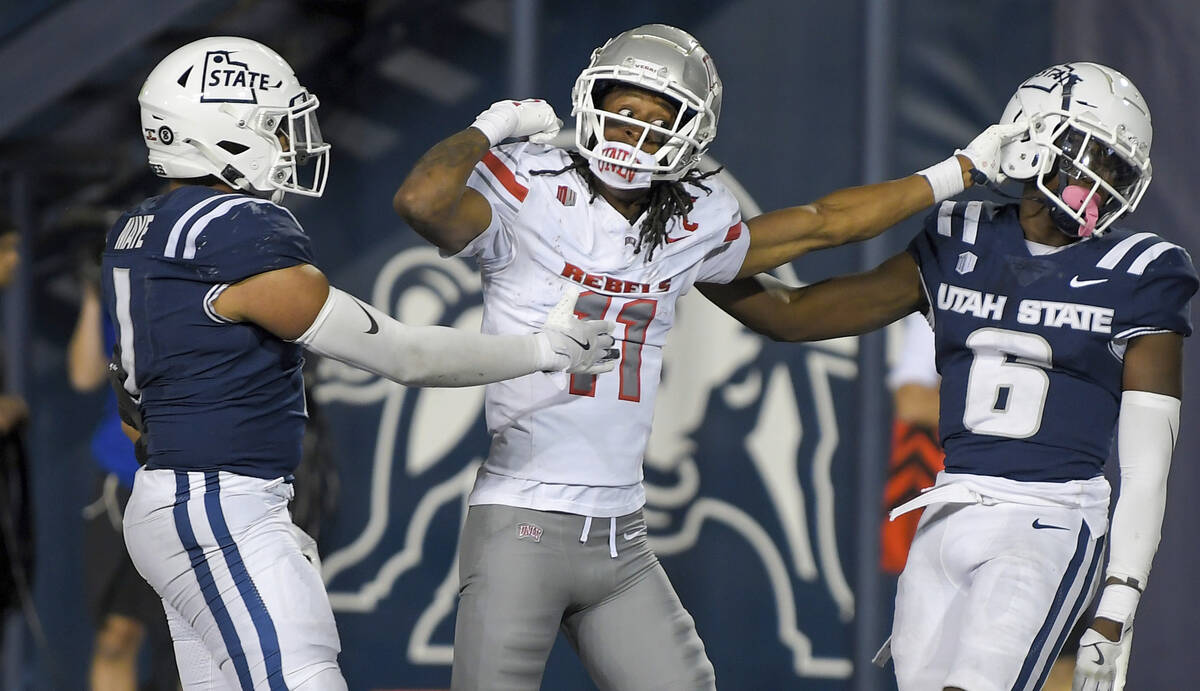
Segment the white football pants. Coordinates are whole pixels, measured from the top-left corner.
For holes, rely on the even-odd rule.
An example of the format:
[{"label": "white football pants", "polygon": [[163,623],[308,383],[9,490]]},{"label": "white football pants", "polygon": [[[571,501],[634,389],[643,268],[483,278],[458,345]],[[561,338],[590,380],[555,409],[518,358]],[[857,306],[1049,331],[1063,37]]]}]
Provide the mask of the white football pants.
[{"label": "white football pants", "polygon": [[129,553],[136,568],[162,598],[174,642],[178,666],[185,691],[225,689],[248,691],[323,690],[341,691],[347,688],[336,662],[340,644],[330,604],[317,569],[303,556],[298,536],[287,509],[294,488],[282,478],[266,480],[225,472],[192,472],[139,469],[125,514],[124,533]]},{"label": "white football pants", "polygon": [[[975,691],[1035,691],[1041,688],[1068,634],[1095,593],[1102,573],[1107,515],[1108,484],[1102,479],[1062,484],[1058,498],[1052,483],[1021,483],[995,478],[973,489],[996,490],[1006,498],[987,497],[978,502],[934,503],[925,509],[898,586],[891,644],[899,691],[938,691],[949,686]],[[1056,498],[1083,506],[1052,505]],[[945,482],[947,473],[939,475],[939,486]],[[1031,496],[1014,495],[1025,488]]]}]

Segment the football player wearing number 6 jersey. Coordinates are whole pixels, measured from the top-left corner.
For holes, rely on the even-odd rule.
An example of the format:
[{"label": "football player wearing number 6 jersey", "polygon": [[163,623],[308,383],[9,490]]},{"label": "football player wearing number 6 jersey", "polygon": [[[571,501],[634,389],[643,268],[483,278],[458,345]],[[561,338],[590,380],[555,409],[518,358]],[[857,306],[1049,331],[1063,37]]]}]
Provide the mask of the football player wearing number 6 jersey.
[{"label": "football player wearing number 6 jersey", "polygon": [[288,64],[267,46],[238,37],[213,37],[188,44],[165,57],[150,74],[138,98],[151,168],[171,181],[166,193],[146,200],[120,218],[108,234],[102,265],[106,307],[119,333],[113,360],[127,417],[137,427],[148,458],[137,474],[124,518],[124,536],[135,567],[162,598],[184,689],[346,689],[337,661],[340,643],[319,571],[305,556],[316,545],[291,522],[292,473],[300,459],[305,415],[302,350],[307,349],[408,385],[467,386],[543,371],[594,374],[609,370],[610,324],[573,318],[574,293],[536,317],[525,331],[508,335],[483,335],[434,326],[409,327],[332,286],[315,266],[308,238],[291,212],[278,204],[285,193],[321,196],[331,147],[322,140],[316,118],[317,98],[300,85]]},{"label": "football player wearing number 6 jersey", "polygon": [[905,179],[838,191],[809,204],[744,220],[730,190],[695,167],[715,135],[723,91],[712,59],[690,34],[667,25],[646,25],[620,34],[595,51],[573,90],[577,151],[546,145],[562,125],[548,104],[538,100],[495,102],[468,128],[435,145],[416,165],[395,195],[395,208],[417,231],[448,254],[476,257],[482,273],[485,333],[524,333],[564,291],[584,290],[575,309],[580,316],[618,322],[620,361],[615,371],[604,375],[535,375],[489,386],[484,407],[493,444],[472,491],[459,554],[461,584],[452,679],[455,690],[537,689],[556,633],[562,629],[601,689],[705,689],[714,687],[714,671],[694,626],[646,541],[642,465],[662,363],[662,348],[675,317],[676,299],[696,282],[723,283],[780,265],[808,251],[866,239],[969,184],[970,168],[993,171],[1001,142],[1018,128],[990,127],[958,155]]},{"label": "football player wearing number 6 jersey", "polygon": [[[898,590],[891,645],[900,691],[1040,689],[1069,632],[1098,588],[1103,586],[1094,619],[1080,641],[1073,688],[1077,691],[1120,690],[1129,656],[1134,615],[1160,536],[1168,468],[1179,424],[1183,338],[1191,334],[1189,303],[1199,283],[1187,251],[1152,233],[1113,229],[1113,222],[1137,206],[1150,181],[1151,120],[1145,101],[1127,77],[1105,66],[1081,62],[1053,66],[1022,82],[1002,116],[1002,122],[1027,121],[1026,135],[1002,149],[1001,174],[1025,182],[1020,203],[998,206],[977,202],[943,202],[907,250],[871,271],[793,290],[762,279],[731,286],[710,286],[707,293],[750,327],[783,340],[815,340],[866,332],[920,309],[934,327],[941,407],[939,430],[947,457],[934,488],[893,512],[893,516],[926,505]],[[1108,525],[1109,486],[1102,474],[1115,431],[1122,483],[1112,522]]]}]

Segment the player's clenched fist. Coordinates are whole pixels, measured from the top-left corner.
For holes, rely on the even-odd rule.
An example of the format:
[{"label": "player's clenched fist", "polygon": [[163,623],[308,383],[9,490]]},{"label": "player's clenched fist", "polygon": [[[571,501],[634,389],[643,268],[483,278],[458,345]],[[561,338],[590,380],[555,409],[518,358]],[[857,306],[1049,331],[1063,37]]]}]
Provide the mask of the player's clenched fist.
[{"label": "player's clenched fist", "polygon": [[563,124],[549,104],[542,99],[527,99],[522,101],[504,100],[494,103],[479,115],[472,125],[486,136],[493,147],[508,138],[528,138],[532,143],[548,143],[559,131]]},{"label": "player's clenched fist", "polygon": [[611,349],[615,342],[611,334],[615,326],[612,322],[601,320],[581,320],[575,317],[574,308],[579,292],[569,288],[564,296],[549,313],[545,322],[542,335],[546,337],[549,349],[553,351],[553,366],[546,369],[576,373],[597,374],[610,371],[614,368],[617,351]]}]

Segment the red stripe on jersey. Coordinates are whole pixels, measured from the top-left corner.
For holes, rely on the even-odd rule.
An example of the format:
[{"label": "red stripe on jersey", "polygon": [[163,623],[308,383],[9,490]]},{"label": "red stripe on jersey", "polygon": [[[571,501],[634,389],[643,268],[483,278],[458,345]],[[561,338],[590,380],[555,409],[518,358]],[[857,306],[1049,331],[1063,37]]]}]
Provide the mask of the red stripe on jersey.
[{"label": "red stripe on jersey", "polygon": [[482,161],[509,193],[516,197],[519,201],[523,202],[529,189],[519,183],[511,170],[506,167],[503,162],[489,150],[484,156]]},{"label": "red stripe on jersey", "polygon": [[740,221],[729,228],[723,242],[732,242],[740,237],[743,224]]}]

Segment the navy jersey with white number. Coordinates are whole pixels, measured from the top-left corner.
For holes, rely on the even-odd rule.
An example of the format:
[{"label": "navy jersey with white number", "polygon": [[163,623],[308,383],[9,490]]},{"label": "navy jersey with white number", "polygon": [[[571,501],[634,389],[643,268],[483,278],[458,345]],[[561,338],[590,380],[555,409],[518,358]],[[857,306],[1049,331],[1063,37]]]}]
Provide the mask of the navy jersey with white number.
[{"label": "navy jersey with white number", "polygon": [[148,468],[223,470],[267,479],[289,474],[299,462],[305,418],[301,348],[249,323],[232,323],[215,313],[211,304],[227,286],[257,274],[312,261],[309,239],[289,211],[271,202],[241,194],[222,194],[208,187],[186,186],[150,199],[123,215],[108,233],[103,261],[106,306],[117,328],[118,356],[128,375],[124,386],[139,403],[148,440]]},{"label": "navy jersey with white number", "polygon": [[1031,254],[1019,222],[1016,205],[944,201],[908,248],[919,267],[935,333],[937,366],[942,377],[940,432],[946,453],[946,471],[1005,477],[1025,481],[1065,481],[1099,476],[1110,451],[1120,403],[1124,349],[1130,337],[1159,332],[1192,333],[1188,304],[1199,283],[1187,251],[1151,233],[1114,230],[1043,255]]}]

